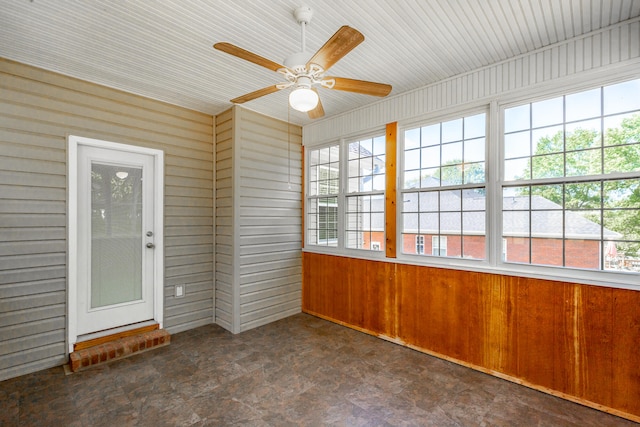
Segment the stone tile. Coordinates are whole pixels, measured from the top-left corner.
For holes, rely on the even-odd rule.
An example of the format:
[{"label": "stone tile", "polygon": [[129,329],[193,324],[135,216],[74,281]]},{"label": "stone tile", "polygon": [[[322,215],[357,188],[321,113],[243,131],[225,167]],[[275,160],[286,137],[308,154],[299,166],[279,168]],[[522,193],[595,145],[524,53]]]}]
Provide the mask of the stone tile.
[{"label": "stone tile", "polygon": [[434,426],[441,427],[456,426],[631,426],[635,423],[447,362],[308,315],[300,314],[235,336],[214,324],[172,335],[172,345],[65,377],[60,367],[0,382],[0,425],[5,426],[204,426]]},{"label": "stone tile", "polygon": [[19,420],[19,409],[20,391],[11,391],[8,386],[6,390],[0,390],[0,402],[2,402],[2,408],[0,411],[0,426],[4,426],[17,425]]}]

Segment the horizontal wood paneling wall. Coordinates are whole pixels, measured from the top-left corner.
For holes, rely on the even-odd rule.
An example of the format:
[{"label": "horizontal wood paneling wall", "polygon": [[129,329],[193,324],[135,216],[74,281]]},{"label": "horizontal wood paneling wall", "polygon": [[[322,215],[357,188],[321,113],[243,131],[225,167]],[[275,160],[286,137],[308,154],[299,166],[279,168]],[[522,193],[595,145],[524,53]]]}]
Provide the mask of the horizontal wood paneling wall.
[{"label": "horizontal wood paneling wall", "polygon": [[233,327],[234,299],[234,224],[233,197],[234,180],[233,153],[234,129],[233,109],[229,109],[216,117],[216,163],[215,167],[216,185],[215,216],[216,220],[215,243],[215,317],[215,322],[226,329],[232,331]]},{"label": "horizontal wood paneling wall", "polygon": [[[165,150],[165,328],[174,332],[213,322],[213,117],[203,114],[6,60],[0,59],[0,380],[60,364],[66,363],[66,252],[67,166],[66,137],[70,134]],[[174,284],[186,284],[186,296],[177,300],[173,297]]]},{"label": "horizontal wood paneling wall", "polygon": [[301,128],[240,107],[236,106],[216,117],[216,323],[235,334],[301,312],[301,247],[302,243],[301,162]]},{"label": "horizontal wood paneling wall", "polygon": [[243,331],[301,312],[301,247],[302,243],[301,172],[301,128],[242,108],[237,108],[236,154],[238,158],[237,183],[238,211],[235,215],[237,241],[239,330]]},{"label": "horizontal wood paneling wall", "polygon": [[640,342],[640,292],[628,290],[534,279],[356,259],[321,254],[303,253],[303,311],[442,357],[556,395],[640,422],[640,352],[635,350]]},{"label": "horizontal wood paneling wall", "polygon": [[391,122],[408,120],[455,106],[473,103],[486,102],[498,96],[529,90],[560,80],[570,81],[575,76],[590,72],[601,72],[614,77],[616,68],[628,64],[640,64],[640,19],[636,18],[607,28],[526,54],[412,91],[388,98],[345,114],[312,123],[304,127],[304,145],[312,145],[370,130]]}]

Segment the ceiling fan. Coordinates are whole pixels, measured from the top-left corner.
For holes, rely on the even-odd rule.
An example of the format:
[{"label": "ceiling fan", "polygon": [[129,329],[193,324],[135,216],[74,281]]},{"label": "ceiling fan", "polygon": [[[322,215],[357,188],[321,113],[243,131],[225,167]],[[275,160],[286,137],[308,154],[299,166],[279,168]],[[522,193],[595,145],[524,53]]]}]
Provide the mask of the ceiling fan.
[{"label": "ceiling fan", "polygon": [[324,116],[324,110],[315,86],[331,89],[383,97],[390,93],[392,86],[387,84],[325,75],[329,68],[352,50],[364,40],[364,36],[357,30],[348,26],[342,26],[309,60],[306,52],[305,35],[305,28],[310,21],[313,13],[312,9],[304,5],[294,10],[294,16],[301,27],[301,52],[295,53],[287,57],[282,65],[229,43],[223,42],[214,44],[214,48],[284,75],[285,82],[263,88],[231,100],[234,103],[243,103],[288,88],[293,88],[289,96],[289,102],[292,108],[304,112],[312,119]]}]

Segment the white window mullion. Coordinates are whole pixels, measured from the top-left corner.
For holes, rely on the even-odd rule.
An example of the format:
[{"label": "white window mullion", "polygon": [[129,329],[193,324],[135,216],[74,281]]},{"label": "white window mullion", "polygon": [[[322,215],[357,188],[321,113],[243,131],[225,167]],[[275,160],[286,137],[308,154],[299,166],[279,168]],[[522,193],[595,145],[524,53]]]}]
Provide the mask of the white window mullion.
[{"label": "white window mullion", "polygon": [[340,182],[338,198],[338,248],[342,251],[345,247],[345,239],[346,229],[345,225],[346,221],[346,211],[345,207],[346,203],[346,196],[348,185],[348,146],[343,138],[340,141]]},{"label": "white window mullion", "polygon": [[487,205],[486,228],[487,253],[489,265],[496,266],[501,260],[501,255],[502,251],[501,244],[502,240],[501,236],[502,224],[502,190],[501,185],[503,177],[502,162],[503,154],[502,131],[502,115],[500,110],[496,101],[492,101],[489,106],[489,112],[486,151],[487,160],[486,171],[486,199]]}]

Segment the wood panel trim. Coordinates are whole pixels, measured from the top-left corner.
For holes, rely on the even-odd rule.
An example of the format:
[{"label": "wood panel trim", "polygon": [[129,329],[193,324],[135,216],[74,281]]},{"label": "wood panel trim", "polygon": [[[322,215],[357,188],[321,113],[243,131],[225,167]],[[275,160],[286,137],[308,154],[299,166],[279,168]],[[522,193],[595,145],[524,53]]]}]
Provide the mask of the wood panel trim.
[{"label": "wood panel trim", "polygon": [[301,202],[301,249],[304,250],[306,241],[306,188],[305,190],[306,182],[306,175],[305,152],[304,145],[301,144],[300,148],[301,152],[301,181],[302,191],[300,192]]},{"label": "wood panel trim", "polygon": [[396,189],[397,150],[398,123],[394,122],[386,125],[386,166],[385,164],[386,171],[385,175],[386,179],[385,186],[385,221],[386,239],[385,250],[387,258],[396,258],[396,209],[397,189]]}]

